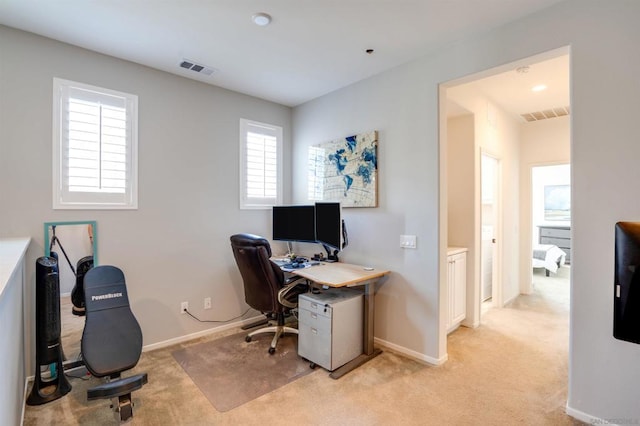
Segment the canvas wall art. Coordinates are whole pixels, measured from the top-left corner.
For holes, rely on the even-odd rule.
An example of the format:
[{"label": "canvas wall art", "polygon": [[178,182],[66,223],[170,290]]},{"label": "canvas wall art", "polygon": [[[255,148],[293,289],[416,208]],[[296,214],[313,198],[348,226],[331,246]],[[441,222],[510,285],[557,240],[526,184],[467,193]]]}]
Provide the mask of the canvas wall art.
[{"label": "canvas wall art", "polygon": [[309,199],[316,201],[340,201],[343,207],[377,207],[377,198],[378,136],[377,131],[369,131],[309,147]]},{"label": "canvas wall art", "polygon": [[570,197],[571,193],[570,189],[570,185],[546,185],[544,188],[544,219],[547,221],[567,221],[571,220],[571,201]]}]

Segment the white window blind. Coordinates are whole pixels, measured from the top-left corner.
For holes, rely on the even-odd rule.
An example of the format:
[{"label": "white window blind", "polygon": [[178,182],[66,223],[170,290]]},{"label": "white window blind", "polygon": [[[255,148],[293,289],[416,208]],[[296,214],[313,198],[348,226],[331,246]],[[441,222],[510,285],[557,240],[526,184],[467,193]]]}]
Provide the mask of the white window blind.
[{"label": "white window blind", "polygon": [[54,80],[54,208],[137,208],[136,190],[137,184],[137,96],[58,79]]},{"label": "white window blind", "polygon": [[282,127],[240,119],[240,132],[241,208],[261,208],[281,204],[282,194]]}]

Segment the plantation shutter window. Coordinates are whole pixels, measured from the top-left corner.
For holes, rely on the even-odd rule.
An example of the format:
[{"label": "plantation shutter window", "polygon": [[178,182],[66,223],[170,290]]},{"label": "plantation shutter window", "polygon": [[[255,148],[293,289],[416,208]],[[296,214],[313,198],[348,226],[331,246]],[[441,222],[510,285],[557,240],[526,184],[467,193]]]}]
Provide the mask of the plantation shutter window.
[{"label": "plantation shutter window", "polygon": [[137,208],[137,100],[136,96],[63,80],[54,79],[54,208],[66,209],[79,208],[110,208],[132,209]]},{"label": "plantation shutter window", "polygon": [[241,208],[264,208],[281,203],[282,193],[282,151],[282,127],[241,119],[240,126],[240,137],[241,201]]}]

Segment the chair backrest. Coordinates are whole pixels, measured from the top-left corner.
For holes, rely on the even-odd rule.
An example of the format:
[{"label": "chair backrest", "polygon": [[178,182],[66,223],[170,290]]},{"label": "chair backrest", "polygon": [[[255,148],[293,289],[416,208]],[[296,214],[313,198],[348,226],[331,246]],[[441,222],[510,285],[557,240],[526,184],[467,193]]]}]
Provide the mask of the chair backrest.
[{"label": "chair backrest", "polygon": [[235,259],[244,283],[245,299],[246,303],[254,309],[264,312],[281,312],[285,309],[278,301],[278,291],[284,286],[284,274],[280,268],[270,260],[271,250],[269,243],[265,238],[251,234],[237,234],[230,237],[231,245]]},{"label": "chair backrest", "polygon": [[120,269],[113,266],[103,265],[94,267],[87,272],[84,278],[84,292],[86,315],[86,320],[81,343],[82,355],[87,368],[95,377],[111,376],[116,375],[135,366],[139,360],[142,348],[142,331],[130,308],[124,275]]}]

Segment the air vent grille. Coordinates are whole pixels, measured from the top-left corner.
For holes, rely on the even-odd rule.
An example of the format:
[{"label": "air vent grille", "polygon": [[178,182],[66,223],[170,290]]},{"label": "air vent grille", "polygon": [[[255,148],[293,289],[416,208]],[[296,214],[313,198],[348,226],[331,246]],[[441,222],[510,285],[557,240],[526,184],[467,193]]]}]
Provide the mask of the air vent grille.
[{"label": "air vent grille", "polygon": [[566,116],[570,114],[570,106],[560,107],[545,110],[541,111],[537,111],[529,113],[521,114],[525,121],[530,122],[559,117]]},{"label": "air vent grille", "polygon": [[194,61],[186,59],[184,59],[178,64],[181,68],[193,71],[197,73],[209,76],[213,74],[216,71],[215,68],[200,64],[199,64]]}]

